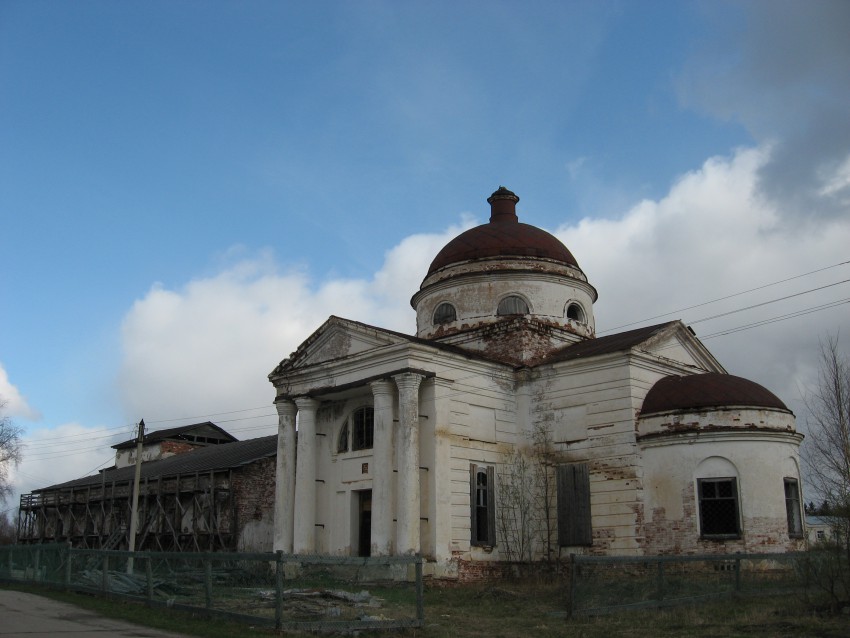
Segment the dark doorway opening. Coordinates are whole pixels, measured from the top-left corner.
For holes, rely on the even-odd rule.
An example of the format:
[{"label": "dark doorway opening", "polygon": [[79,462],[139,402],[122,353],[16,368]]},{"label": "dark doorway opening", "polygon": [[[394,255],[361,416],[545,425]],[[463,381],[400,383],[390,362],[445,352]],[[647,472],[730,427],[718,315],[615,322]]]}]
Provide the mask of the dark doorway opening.
[{"label": "dark doorway opening", "polygon": [[365,557],[370,556],[371,550],[371,510],[372,490],[363,490],[358,492],[358,507],[359,511],[358,520],[358,556]]}]

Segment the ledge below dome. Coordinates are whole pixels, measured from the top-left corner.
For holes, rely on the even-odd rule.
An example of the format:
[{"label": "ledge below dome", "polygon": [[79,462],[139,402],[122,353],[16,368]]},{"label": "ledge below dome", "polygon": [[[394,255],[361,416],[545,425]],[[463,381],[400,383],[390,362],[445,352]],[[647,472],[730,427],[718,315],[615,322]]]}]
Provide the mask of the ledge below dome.
[{"label": "ledge below dome", "polygon": [[455,346],[482,354],[491,359],[512,365],[532,367],[544,361],[551,353],[564,347],[584,340],[588,338],[584,332],[586,326],[563,325],[527,316],[516,316],[470,326],[465,324],[458,328],[446,328],[430,337],[431,340]]}]

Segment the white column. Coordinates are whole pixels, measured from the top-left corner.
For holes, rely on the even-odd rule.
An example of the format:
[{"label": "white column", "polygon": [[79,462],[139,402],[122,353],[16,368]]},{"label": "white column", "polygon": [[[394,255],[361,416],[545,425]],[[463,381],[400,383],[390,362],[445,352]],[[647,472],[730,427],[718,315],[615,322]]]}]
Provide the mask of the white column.
[{"label": "white column", "polygon": [[320,401],[307,397],[300,397],[295,399],[299,415],[298,423],[294,515],[293,551],[297,554],[310,554],[315,552],[316,492],[316,413]]},{"label": "white column", "polygon": [[274,521],[274,538],[273,545],[274,551],[281,551],[292,554],[293,548],[295,487],[296,482],[295,423],[297,408],[295,403],[290,400],[277,400],[276,405],[279,419],[277,449]]},{"label": "white column", "polygon": [[371,384],[374,402],[374,430],[373,445],[371,543],[371,555],[390,555],[392,550],[393,526],[393,506],[392,499],[393,467],[392,463],[393,447],[393,395],[396,387],[389,381],[376,381]]},{"label": "white column", "polygon": [[399,389],[398,467],[397,498],[396,554],[416,554],[420,549],[420,491],[419,468],[419,386],[424,376],[413,373],[404,373],[392,377]]}]

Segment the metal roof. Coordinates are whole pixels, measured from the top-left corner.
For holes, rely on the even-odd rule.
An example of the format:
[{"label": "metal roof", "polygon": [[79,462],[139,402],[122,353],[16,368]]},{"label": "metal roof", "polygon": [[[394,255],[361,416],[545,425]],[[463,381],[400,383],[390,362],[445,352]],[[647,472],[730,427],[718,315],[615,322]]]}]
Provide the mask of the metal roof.
[{"label": "metal roof", "polygon": [[[201,423],[181,426],[172,428],[146,432],[144,438],[144,446],[149,444],[168,439],[179,439],[186,435],[203,428],[207,429],[211,428],[219,432],[222,436],[221,438],[231,442],[237,441],[237,439],[214,423],[209,421]],[[136,439],[134,438],[114,445],[113,444],[112,449],[121,449],[135,447],[137,443]]]},{"label": "metal roof", "polygon": [[667,376],[656,382],[647,394],[642,407],[641,415],[678,410],[684,410],[717,407],[740,406],[775,409],[787,411],[785,404],[771,392],[759,384],[744,378],[722,373],[705,373],[685,376]]},{"label": "metal roof", "polygon": [[572,360],[618,352],[630,349],[638,345],[678,322],[672,321],[610,335],[585,340],[563,347],[550,355],[542,362],[546,364]]},{"label": "metal roof", "polygon": [[[155,479],[215,470],[222,470],[240,467],[264,458],[275,456],[277,451],[277,435],[205,447],[159,460],[144,462],[141,466],[141,479]],[[132,465],[118,469],[107,469],[98,474],[35,490],[32,492],[39,493],[54,490],[92,486],[115,482],[131,482],[134,478],[135,466]]]},{"label": "metal roof", "polygon": [[568,264],[580,270],[576,259],[560,240],[544,230],[528,224],[520,223],[515,212],[515,205],[519,198],[509,190],[501,187],[487,199],[491,204],[491,217],[489,223],[467,230],[449,242],[436,256],[429,267],[428,275],[451,264],[477,259],[526,257],[548,259]]}]

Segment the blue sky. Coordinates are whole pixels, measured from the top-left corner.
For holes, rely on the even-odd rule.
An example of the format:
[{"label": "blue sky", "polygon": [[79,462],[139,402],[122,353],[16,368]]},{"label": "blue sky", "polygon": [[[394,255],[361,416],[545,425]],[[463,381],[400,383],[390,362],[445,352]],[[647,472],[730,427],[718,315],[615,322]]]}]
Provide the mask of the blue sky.
[{"label": "blue sky", "polygon": [[[847,2],[303,2],[6,2],[0,5],[0,391],[15,422],[27,430],[26,459],[14,476],[20,491],[72,478],[110,459],[109,443],[125,438],[139,417],[164,428],[197,417],[210,418],[245,438],[275,431],[268,372],[331,313],[409,332],[416,329],[408,302],[437,250],[464,226],[487,221],[486,197],[502,183],[520,195],[520,218],[559,235],[601,293],[595,314],[600,331],[830,266],[823,272],[677,316],[689,322],[824,285],[836,285],[757,310],[693,325],[701,336],[848,297],[850,242],[850,10]],[[849,305],[705,341],[730,371],[762,382],[792,404],[812,381],[818,337],[839,333],[846,348]]]}]

